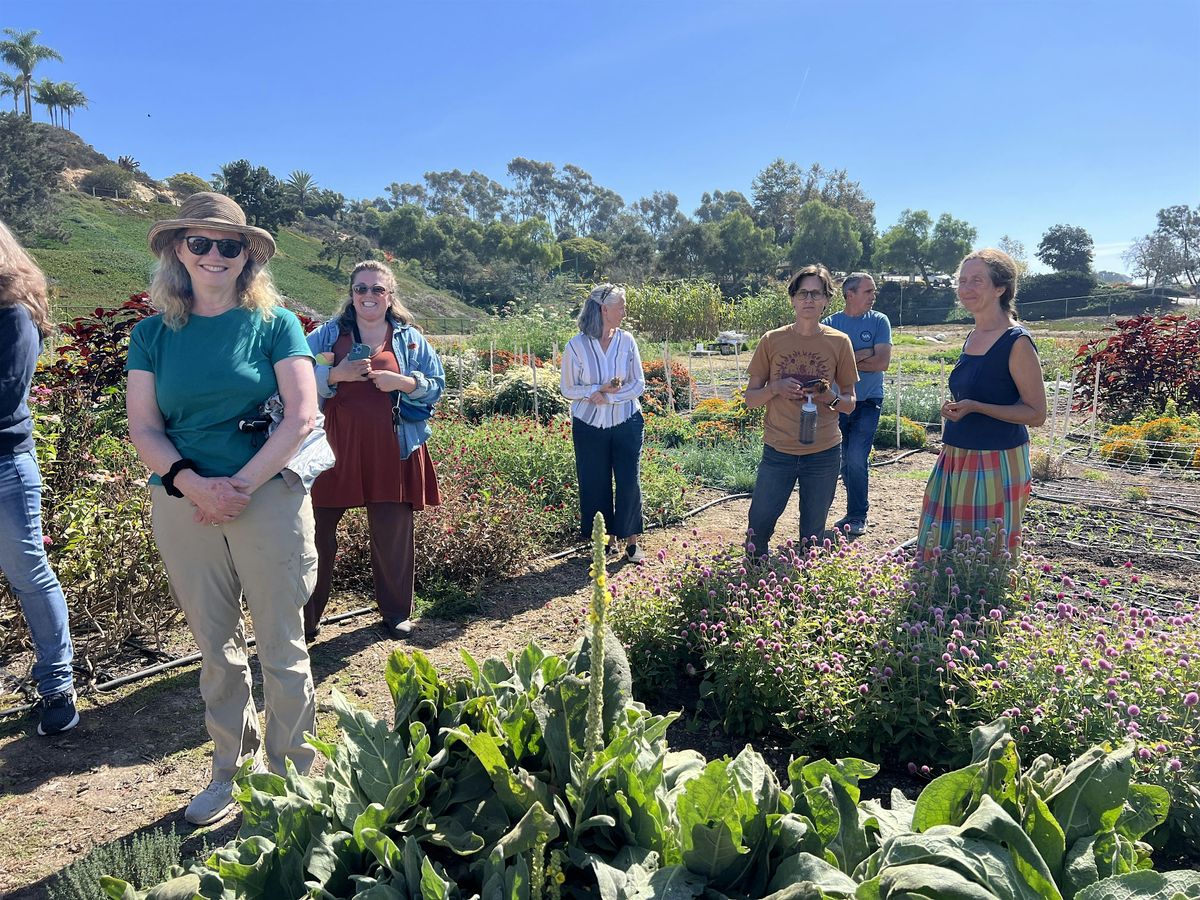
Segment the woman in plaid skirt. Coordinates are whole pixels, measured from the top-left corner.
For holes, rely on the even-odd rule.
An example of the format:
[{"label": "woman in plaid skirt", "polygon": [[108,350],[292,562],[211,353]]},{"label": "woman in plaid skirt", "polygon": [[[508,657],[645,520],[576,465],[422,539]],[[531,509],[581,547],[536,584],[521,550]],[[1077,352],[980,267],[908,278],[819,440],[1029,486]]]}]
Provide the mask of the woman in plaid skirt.
[{"label": "woman in plaid skirt", "polygon": [[1028,330],[1018,323],[1014,309],[1019,274],[1013,258],[991,247],[968,255],[959,266],[957,296],[963,307],[973,315],[975,325],[949,378],[951,397],[940,409],[945,420],[943,448],[928,481],[923,502],[917,546],[927,558],[938,548],[951,548],[958,534],[977,534],[991,542],[996,555],[1015,552],[1021,542],[1021,521],[1031,487],[1028,426],[1042,425],[1048,413],[1039,357]]}]

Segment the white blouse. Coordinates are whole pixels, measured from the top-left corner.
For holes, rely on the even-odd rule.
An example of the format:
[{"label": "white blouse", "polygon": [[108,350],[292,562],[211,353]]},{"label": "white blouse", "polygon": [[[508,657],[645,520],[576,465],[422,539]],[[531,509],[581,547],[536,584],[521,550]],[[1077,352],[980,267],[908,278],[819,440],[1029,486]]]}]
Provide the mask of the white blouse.
[{"label": "white blouse", "polygon": [[[606,353],[598,340],[581,333],[572,338],[564,348],[560,384],[562,394],[571,401],[572,416],[594,427],[609,428],[621,424],[642,409],[638,400],[645,388],[644,374],[636,340],[622,329],[616,329]],[[593,402],[590,397],[615,376],[620,376],[623,384],[617,391],[605,394],[603,402]]]}]

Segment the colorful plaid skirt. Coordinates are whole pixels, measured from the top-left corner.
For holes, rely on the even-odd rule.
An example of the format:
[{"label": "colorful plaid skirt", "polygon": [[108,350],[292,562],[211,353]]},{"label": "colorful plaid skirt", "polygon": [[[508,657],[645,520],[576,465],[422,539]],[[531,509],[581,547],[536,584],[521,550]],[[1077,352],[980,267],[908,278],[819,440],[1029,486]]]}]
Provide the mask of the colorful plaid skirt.
[{"label": "colorful plaid skirt", "polygon": [[1021,543],[1021,524],[1025,507],[1032,489],[1029,444],[1025,443],[1009,450],[975,450],[944,446],[932,471],[924,494],[917,545],[926,557],[936,546],[947,550],[954,545],[957,534],[984,534],[989,528],[993,533],[997,551],[1005,549],[1015,553]]}]

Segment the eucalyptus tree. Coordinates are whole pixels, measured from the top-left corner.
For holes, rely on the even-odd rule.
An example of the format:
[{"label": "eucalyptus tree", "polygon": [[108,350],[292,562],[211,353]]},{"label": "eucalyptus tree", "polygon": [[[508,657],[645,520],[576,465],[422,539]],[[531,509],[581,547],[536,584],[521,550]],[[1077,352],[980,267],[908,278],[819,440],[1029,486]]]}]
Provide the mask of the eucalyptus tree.
[{"label": "eucalyptus tree", "polygon": [[48,60],[62,61],[61,55],[50,47],[37,44],[36,39],[40,32],[39,30],[20,32],[12,28],[5,28],[4,31],[11,39],[0,41],[0,58],[20,72],[25,104],[25,116],[32,120],[32,73],[39,63]]}]

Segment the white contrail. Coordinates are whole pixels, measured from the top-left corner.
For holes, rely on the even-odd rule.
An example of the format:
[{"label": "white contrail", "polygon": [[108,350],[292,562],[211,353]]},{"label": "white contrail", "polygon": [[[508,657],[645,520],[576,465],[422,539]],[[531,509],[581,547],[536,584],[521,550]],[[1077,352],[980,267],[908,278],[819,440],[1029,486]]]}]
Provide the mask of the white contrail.
[{"label": "white contrail", "polygon": [[802,80],[800,87],[794,100],[790,115],[793,116],[801,96],[809,74],[810,68],[806,68]]}]

